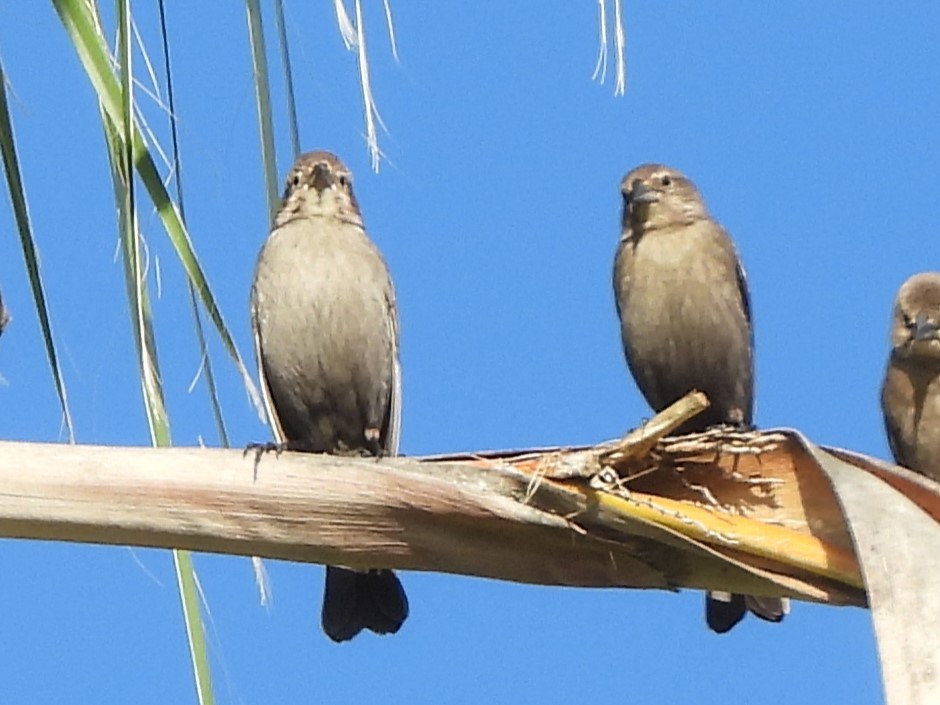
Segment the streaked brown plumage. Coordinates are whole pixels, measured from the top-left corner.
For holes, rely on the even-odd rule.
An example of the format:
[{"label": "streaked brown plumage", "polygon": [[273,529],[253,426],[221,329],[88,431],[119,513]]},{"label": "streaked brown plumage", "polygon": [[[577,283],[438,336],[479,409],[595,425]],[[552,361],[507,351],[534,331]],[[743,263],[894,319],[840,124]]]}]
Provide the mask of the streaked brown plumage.
[{"label": "streaked brown plumage", "polygon": [[891,334],[891,349],[882,390],[882,407],[889,445],[897,463],[940,482],[940,272],[927,272],[914,275],[901,286],[894,307]]},{"label": "streaked brown plumage", "polygon": [[[657,164],[643,164],[627,174],[620,185],[624,201],[621,239],[616,253],[613,284],[625,355],[637,385],[654,410],[659,411],[694,389],[705,392],[710,402],[709,408],[682,426],[676,433],[692,433],[721,423],[750,428],[753,410],[753,337],[749,299],[744,273],[730,237],[710,215],[696,185],[676,169]],[[705,602],[708,625],[716,632],[728,632],[744,615],[747,608],[768,621],[780,621],[788,609],[786,602],[776,599],[714,593]]]},{"label": "streaked brown plumage", "polygon": [[[265,402],[277,441],[287,447],[312,452],[360,455],[397,454],[399,441],[401,381],[398,353],[398,321],[392,282],[383,258],[366,233],[353,191],[351,173],[335,155],[323,151],[302,155],[289,174],[285,195],[272,231],[259,255],[251,297],[251,316]],[[354,571],[328,566],[322,616],[323,630],[335,641],[349,640],[365,628],[381,634],[397,632],[409,612],[406,596],[395,574],[391,570]]]}]

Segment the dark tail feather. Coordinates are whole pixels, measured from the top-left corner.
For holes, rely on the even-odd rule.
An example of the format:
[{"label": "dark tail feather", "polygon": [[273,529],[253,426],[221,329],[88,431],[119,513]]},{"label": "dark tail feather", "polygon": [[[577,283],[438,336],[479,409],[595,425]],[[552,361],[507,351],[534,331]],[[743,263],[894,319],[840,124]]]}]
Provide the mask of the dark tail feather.
[{"label": "dark tail feather", "polygon": [[746,612],[746,608],[744,596],[725,592],[708,592],[706,598],[706,621],[709,628],[716,633],[724,633],[729,631],[743,618]]},{"label": "dark tail feather", "polygon": [[706,599],[706,620],[710,629],[717,633],[725,633],[731,629],[750,611],[758,617],[771,622],[780,622],[789,611],[789,600],[785,598],[773,598],[753,596],[747,596],[722,592],[708,592]]},{"label": "dark tail feather", "polygon": [[379,634],[396,633],[408,615],[408,601],[401,583],[391,570],[371,570],[367,572],[358,572],[327,565],[326,580],[321,620],[323,629],[329,638],[337,642],[350,640],[365,628]]}]

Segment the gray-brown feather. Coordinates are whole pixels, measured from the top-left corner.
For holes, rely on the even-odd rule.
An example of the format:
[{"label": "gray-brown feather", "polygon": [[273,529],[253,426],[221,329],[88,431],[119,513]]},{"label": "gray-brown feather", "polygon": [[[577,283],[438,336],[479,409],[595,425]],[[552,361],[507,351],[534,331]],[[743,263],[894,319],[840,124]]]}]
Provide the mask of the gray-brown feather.
[{"label": "gray-brown feather", "polygon": [[935,370],[932,375],[910,360],[891,360],[889,364],[882,390],[882,405],[888,442],[896,462],[903,466],[934,478],[940,480],[940,381]]},{"label": "gray-brown feather", "polygon": [[[751,425],[753,420],[753,335],[749,297],[744,272],[729,235],[712,219],[696,186],[678,171],[660,164],[644,164],[630,172],[620,184],[625,202],[622,219],[623,231],[614,262],[613,284],[624,349],[630,371],[649,404],[658,412],[692,390],[701,390],[709,397],[710,407],[678,429],[677,434],[695,432],[717,424]],[[733,628],[748,610],[767,621],[780,621],[789,609],[786,600],[716,593],[706,599],[706,619],[709,627],[720,634]]]},{"label": "gray-brown feather", "polygon": [[924,272],[911,276],[900,288],[894,305],[891,334],[892,345],[882,388],[881,400],[888,442],[897,463],[940,482],[940,272]]},{"label": "gray-brown feather", "polygon": [[[288,177],[284,199],[275,218],[275,227],[259,255],[251,297],[251,317],[265,403],[277,440],[294,449],[337,454],[397,454],[400,431],[401,375],[398,358],[398,320],[391,279],[380,253],[367,237],[353,191],[351,173],[335,155],[327,152],[313,152],[300,156]],[[353,571],[328,565],[321,618],[324,631],[333,641],[349,641],[365,628],[379,634],[396,633],[408,616],[408,599],[397,576],[390,570]]]},{"label": "gray-brown feather", "polygon": [[260,367],[284,440],[305,442],[313,450],[324,452],[350,452],[379,446],[384,453],[396,453],[397,433],[390,433],[394,405],[398,404],[396,384],[397,347],[394,302],[389,274],[380,255],[361,228],[348,224],[292,220],[274,231],[260,254],[251,304],[256,320]]},{"label": "gray-brown feather", "polygon": [[630,233],[622,240],[615,261],[614,282],[624,348],[630,370],[647,400],[657,412],[695,388],[706,393],[712,406],[682,429],[683,433],[719,423],[751,424],[753,415],[753,361],[748,299],[742,272],[734,247],[721,226],[710,220],[703,220],[671,229],[663,229],[638,237]]}]

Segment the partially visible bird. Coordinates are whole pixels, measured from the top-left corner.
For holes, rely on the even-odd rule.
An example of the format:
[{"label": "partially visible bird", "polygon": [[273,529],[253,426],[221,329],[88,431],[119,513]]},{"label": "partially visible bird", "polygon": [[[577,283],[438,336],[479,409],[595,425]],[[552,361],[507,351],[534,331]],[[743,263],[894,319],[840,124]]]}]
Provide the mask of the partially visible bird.
[{"label": "partially visible bird", "polygon": [[[697,432],[721,423],[750,429],[753,415],[753,336],[749,298],[744,272],[732,241],[722,226],[712,218],[695,184],[678,170],[659,164],[643,164],[627,174],[620,185],[623,198],[622,234],[615,257],[613,284],[624,349],[630,370],[646,400],[658,412],[693,390],[705,391],[711,406],[676,430],[678,434]],[[730,630],[749,610],[767,621],[780,622],[789,609],[788,600],[710,592],[706,600],[706,620],[712,630],[721,633]]]},{"label": "partially visible bird", "polygon": [[888,442],[897,463],[934,480],[940,481],[940,272],[924,272],[911,277],[900,287],[894,307],[891,334],[891,348],[881,394],[881,400]]},{"label": "partially visible bird", "polygon": [[[288,176],[286,191],[271,232],[259,255],[251,295],[251,318],[266,408],[279,445],[298,450],[335,454],[377,456],[398,454],[401,394],[397,311],[391,278],[381,254],[367,235],[353,190],[351,173],[336,155],[321,151],[301,155]],[[365,628],[379,634],[396,633],[408,615],[408,602],[400,581],[391,570],[356,571],[327,566],[322,618],[323,631],[334,641],[348,641]]]}]

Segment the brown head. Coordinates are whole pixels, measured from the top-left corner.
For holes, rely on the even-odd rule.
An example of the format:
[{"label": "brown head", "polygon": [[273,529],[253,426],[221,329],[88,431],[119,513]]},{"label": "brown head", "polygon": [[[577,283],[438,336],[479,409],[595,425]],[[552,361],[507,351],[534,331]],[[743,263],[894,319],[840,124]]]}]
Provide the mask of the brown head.
[{"label": "brown head", "polygon": [[353,190],[351,172],[336,155],[325,151],[313,151],[300,156],[289,173],[281,205],[275,220],[275,225],[280,226],[296,218],[327,217],[362,226],[362,218]]},{"label": "brown head", "polygon": [[623,228],[637,234],[665,227],[687,225],[710,217],[703,199],[693,182],[676,169],[659,164],[644,164],[630,171],[621,182],[621,192],[623,196]]},{"label": "brown head", "polygon": [[940,272],[926,272],[912,276],[901,286],[895,303],[891,335],[892,354],[901,357],[929,358],[940,361]]}]

